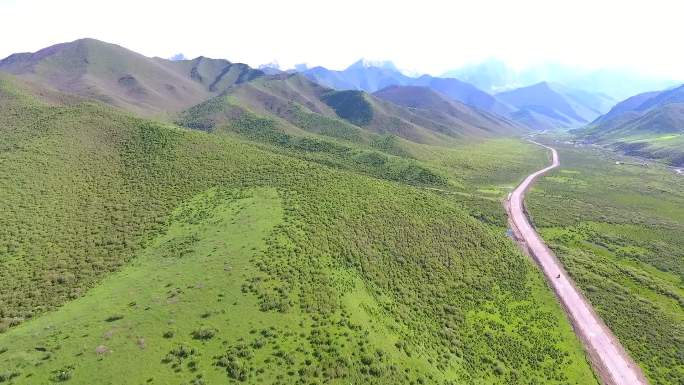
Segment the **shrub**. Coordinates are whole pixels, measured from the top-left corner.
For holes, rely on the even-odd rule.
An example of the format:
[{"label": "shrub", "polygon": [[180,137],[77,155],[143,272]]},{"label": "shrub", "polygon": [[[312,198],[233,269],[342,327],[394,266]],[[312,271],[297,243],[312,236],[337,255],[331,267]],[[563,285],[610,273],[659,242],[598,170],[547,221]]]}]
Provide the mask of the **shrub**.
[{"label": "shrub", "polygon": [[120,314],[114,314],[116,315],[112,315],[105,319],[106,322],[112,322],[120,320],[124,318],[124,316]]},{"label": "shrub", "polygon": [[73,375],[74,368],[73,366],[69,366],[67,367],[53,371],[53,380],[57,382],[63,382],[67,381],[71,379]]},{"label": "shrub", "polygon": [[202,340],[208,340],[214,337],[216,333],[216,330],[212,328],[208,328],[204,327],[191,332],[193,339]]},{"label": "shrub", "polygon": [[19,376],[21,372],[13,371],[11,372],[0,373],[0,383],[12,380],[14,378]]}]

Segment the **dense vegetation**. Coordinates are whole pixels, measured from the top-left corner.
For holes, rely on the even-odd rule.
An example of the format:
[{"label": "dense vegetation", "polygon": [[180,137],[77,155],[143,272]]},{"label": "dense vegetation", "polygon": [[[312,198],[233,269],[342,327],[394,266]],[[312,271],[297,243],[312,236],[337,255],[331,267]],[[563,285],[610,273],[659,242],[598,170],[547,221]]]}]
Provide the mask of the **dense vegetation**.
[{"label": "dense vegetation", "polygon": [[[46,105],[25,95],[5,79],[0,79],[0,127],[3,137],[0,165],[0,308],[5,333],[0,335],[0,380],[13,384],[54,383],[213,383],[226,381],[256,383],[458,383],[587,384],[596,383],[579,345],[561,311],[534,267],[497,228],[471,217],[462,209],[465,177],[447,183],[440,191],[411,186],[412,178],[376,178],[363,167],[349,163],[347,167],[306,159],[333,142],[287,137],[298,145],[280,146],[257,138],[258,146],[229,135],[208,134],[132,117],[98,104]],[[256,134],[278,135],[255,116],[227,128],[245,138]]]},{"label": "dense vegetation", "polygon": [[[272,113],[257,114],[246,105],[250,101],[244,99],[257,98],[252,95],[238,97],[230,94],[226,94],[215,97],[182,112],[176,120],[177,124],[186,127],[211,132],[220,131],[228,126],[239,133],[250,135],[249,129],[243,127],[245,121],[260,121],[259,125],[267,125],[270,132],[279,131],[300,136],[309,133],[329,139],[337,140],[347,143],[378,150],[394,155],[403,156],[408,155],[397,137],[393,135],[381,135],[364,130],[339,118],[327,116],[319,113],[314,113],[295,101],[287,100],[270,101],[269,107]],[[284,88],[288,85],[287,80],[274,80],[267,82],[259,82],[265,88]],[[282,140],[270,134],[257,139],[282,145]],[[265,134],[261,128],[260,132],[252,136]],[[255,86],[248,90],[254,92]]]},{"label": "dense vegetation", "polygon": [[610,156],[603,150],[565,146],[560,147],[561,169],[540,180],[527,199],[534,222],[603,319],[619,338],[635,360],[643,367],[652,384],[672,385],[684,383],[684,204],[684,178],[657,164],[644,165],[642,160]]},{"label": "dense vegetation", "polygon": [[381,178],[414,184],[433,185],[446,185],[446,179],[413,159],[406,159],[408,154],[395,136],[361,132],[361,129],[340,120],[304,111],[302,107],[294,103],[288,105],[287,115],[292,124],[308,133],[313,133],[318,135],[303,135],[299,131],[297,136],[288,132],[287,124],[273,117],[261,116],[249,111],[227,96],[219,96],[183,112],[177,122],[189,128],[199,129],[219,133],[232,133],[256,142],[270,145],[270,149],[327,165],[359,171]]},{"label": "dense vegetation", "polygon": [[447,194],[455,194],[459,204],[473,216],[486,223],[502,228],[507,228],[507,219],[502,207],[501,201],[526,175],[547,165],[549,161],[547,153],[531,143],[509,138],[495,139],[450,147],[418,146],[411,149],[414,156],[421,161],[432,166],[441,174],[445,175],[453,188]]},{"label": "dense vegetation", "polygon": [[373,117],[373,109],[369,101],[365,97],[363,91],[350,90],[345,91],[331,91],[322,98],[326,103],[334,109],[338,116],[352,123],[360,126],[364,126],[370,123]]}]

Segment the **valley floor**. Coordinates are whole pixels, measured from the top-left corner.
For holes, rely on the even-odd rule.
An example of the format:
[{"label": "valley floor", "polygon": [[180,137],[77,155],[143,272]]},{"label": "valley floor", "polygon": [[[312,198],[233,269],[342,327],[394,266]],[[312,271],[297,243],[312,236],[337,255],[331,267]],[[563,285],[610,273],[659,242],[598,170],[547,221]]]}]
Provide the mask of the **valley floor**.
[{"label": "valley floor", "polygon": [[563,162],[560,168],[541,178],[528,194],[527,207],[537,229],[601,317],[644,371],[650,383],[656,385],[679,385],[684,379],[684,247],[684,180],[665,166],[652,163],[646,168],[638,159],[632,159],[595,147],[577,147],[555,143]]},{"label": "valley floor", "polygon": [[615,337],[596,314],[594,310],[580,292],[563,267],[528,221],[523,202],[525,193],[539,177],[558,167],[560,163],[556,149],[540,145],[550,150],[552,155],[552,164],[528,176],[509,196],[505,204],[511,225],[516,238],[521,246],[529,255],[535,259],[544,273],[549,284],[553,289],[568,315],[592,360],[596,373],[601,377],[604,384],[617,385],[643,385],[647,383],[639,367],[631,359]]},{"label": "valley floor", "polygon": [[[85,39],[3,61],[24,75],[0,74],[0,384],[142,384],[201,385],[221,383],[323,385],[361,384],[386,385],[595,385],[599,383],[576,335],[540,271],[507,236],[507,219],[501,202],[529,174],[547,165],[546,151],[518,138],[524,127],[432,94],[431,108],[402,106],[363,92],[328,90],[295,73],[268,77],[241,64],[203,58],[176,62],[147,58],[111,44]],[[684,178],[661,166],[616,165],[607,151],[559,147],[564,165],[543,178],[527,193],[531,220],[591,304],[642,368],[652,385],[684,385],[684,238]]]}]

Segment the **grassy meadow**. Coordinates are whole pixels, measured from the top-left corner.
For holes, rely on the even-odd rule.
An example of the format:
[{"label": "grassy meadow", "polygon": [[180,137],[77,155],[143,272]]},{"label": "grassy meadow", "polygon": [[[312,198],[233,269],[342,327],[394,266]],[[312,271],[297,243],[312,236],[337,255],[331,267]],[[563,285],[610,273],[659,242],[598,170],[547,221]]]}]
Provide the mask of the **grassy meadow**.
[{"label": "grassy meadow", "polygon": [[676,132],[674,133],[654,134],[632,135],[625,137],[621,137],[617,143],[612,145],[615,147],[633,155],[641,156],[652,159],[657,159],[675,166],[684,166],[684,151],[681,149],[684,148],[684,134]]},{"label": "grassy meadow", "polygon": [[641,365],[653,385],[675,385],[684,382],[684,262],[684,177],[677,175],[670,169],[652,162],[647,166],[643,166],[643,160],[625,157],[592,147],[575,148],[567,145],[558,145],[561,167],[540,179],[527,196],[527,205],[536,226],[603,319],[618,337],[636,361]]}]

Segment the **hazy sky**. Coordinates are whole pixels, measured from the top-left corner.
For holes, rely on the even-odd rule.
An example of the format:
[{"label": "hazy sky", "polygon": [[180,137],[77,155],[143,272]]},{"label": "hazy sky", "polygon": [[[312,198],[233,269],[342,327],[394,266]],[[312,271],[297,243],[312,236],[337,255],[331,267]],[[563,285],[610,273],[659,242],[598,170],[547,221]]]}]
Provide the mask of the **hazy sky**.
[{"label": "hazy sky", "polygon": [[684,7],[679,1],[581,0],[555,1],[551,0],[405,1],[346,0],[342,1],[307,0],[213,1],[201,0],[165,1],[127,0],[107,1],[85,0],[0,0],[0,58],[15,52],[33,51],[52,44],[84,37],[92,37],[121,45],[149,56],[169,57],[180,51],[189,57],[203,55],[256,65],[277,60],[284,68],[302,62],[340,69],[361,57],[373,59],[391,59],[402,69],[438,74],[461,65],[490,58],[499,58],[518,68],[543,62],[554,62],[587,68],[610,68],[633,69],[644,73],[684,79],[684,52],[682,48]]}]

